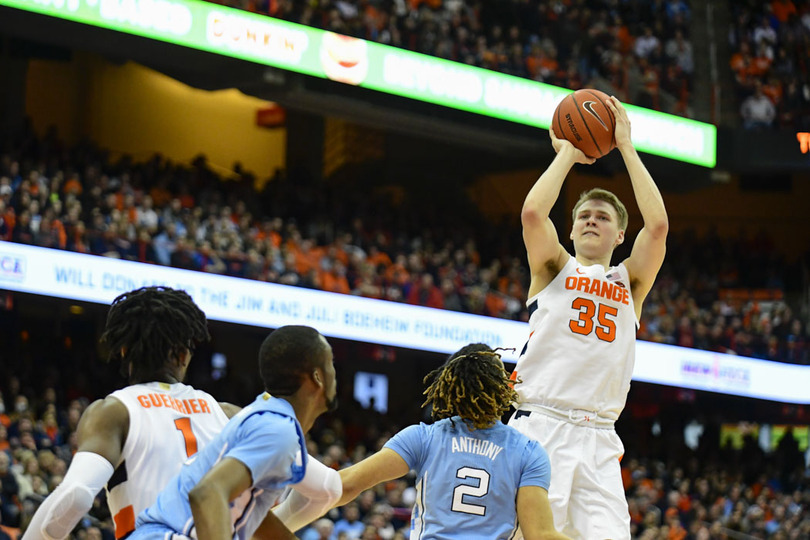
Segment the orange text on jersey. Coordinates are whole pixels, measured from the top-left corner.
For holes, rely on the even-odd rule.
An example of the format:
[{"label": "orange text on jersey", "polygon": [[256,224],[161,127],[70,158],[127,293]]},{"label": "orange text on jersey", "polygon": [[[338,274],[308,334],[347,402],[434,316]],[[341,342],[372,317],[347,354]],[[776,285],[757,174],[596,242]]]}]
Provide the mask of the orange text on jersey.
[{"label": "orange text on jersey", "polygon": [[184,400],[179,400],[164,394],[151,393],[151,394],[137,396],[137,399],[143,408],[162,407],[167,407],[187,415],[198,413],[211,413],[209,405],[205,400],[196,398]]},{"label": "orange text on jersey", "polygon": [[570,276],[565,279],[565,288],[571,290],[575,290],[594,295],[619,302],[629,306],[629,291],[625,288],[615,284],[610,283],[606,281],[594,278]]}]

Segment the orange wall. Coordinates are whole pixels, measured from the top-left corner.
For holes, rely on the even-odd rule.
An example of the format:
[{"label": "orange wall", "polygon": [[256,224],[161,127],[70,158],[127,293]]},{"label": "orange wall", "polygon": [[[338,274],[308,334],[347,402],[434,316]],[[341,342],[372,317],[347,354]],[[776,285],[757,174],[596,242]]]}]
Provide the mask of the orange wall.
[{"label": "orange wall", "polygon": [[[714,227],[722,237],[736,235],[741,229],[751,234],[763,229],[769,232],[778,248],[785,253],[802,253],[810,249],[810,229],[804,221],[810,199],[810,181],[805,178],[794,178],[792,193],[771,193],[739,190],[739,180],[735,177],[727,184],[716,184],[687,193],[663,193],[669,217],[671,230],[676,231],[692,228],[702,234]],[[511,215],[517,218],[526,194],[542,171],[528,170],[483,177],[469,189],[471,196],[489,216]],[[566,212],[570,212],[580,193],[593,187],[601,187],[614,192],[627,206],[630,219],[629,230],[634,233],[641,226],[642,220],[635,203],[629,178],[625,173],[612,178],[592,177],[574,172],[568,177],[564,186]],[[572,224],[568,216],[564,226],[566,235]],[[561,225],[557,224],[558,231],[562,236]]]},{"label": "orange wall", "polygon": [[26,85],[26,114],[31,117],[36,132],[42,135],[49,126],[55,126],[61,139],[70,145],[78,142],[86,132],[82,121],[87,117],[84,113],[86,106],[84,102],[88,99],[86,91],[86,80],[82,75],[86,70],[86,58],[78,61],[64,62],[33,60],[29,61]]},{"label": "orange wall", "polygon": [[269,102],[244,95],[235,89],[212,91],[195,89],[159,73],[134,63],[117,65],[92,55],[78,54],[70,63],[37,60],[30,62],[27,84],[27,110],[38,133],[43,133],[50,124],[56,125],[62,138],[72,144],[84,136],[112,151],[131,154],[138,160],[158,152],[178,162],[188,162],[201,152],[207,156],[211,164],[225,172],[237,161],[260,177],[266,177],[285,164],[286,129],[269,130],[255,126],[255,112]]}]

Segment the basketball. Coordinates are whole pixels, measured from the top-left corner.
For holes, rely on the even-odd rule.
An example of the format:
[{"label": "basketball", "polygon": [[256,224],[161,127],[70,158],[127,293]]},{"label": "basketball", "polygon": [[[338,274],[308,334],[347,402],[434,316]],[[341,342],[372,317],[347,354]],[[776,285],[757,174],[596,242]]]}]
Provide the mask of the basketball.
[{"label": "basketball", "polygon": [[554,132],[557,137],[566,139],[590,158],[599,158],[610,152],[615,146],[614,132],[615,128],[615,117],[607,105],[609,97],[604,93],[598,90],[588,89],[581,89],[565,97],[559,104],[554,113],[552,122]]}]

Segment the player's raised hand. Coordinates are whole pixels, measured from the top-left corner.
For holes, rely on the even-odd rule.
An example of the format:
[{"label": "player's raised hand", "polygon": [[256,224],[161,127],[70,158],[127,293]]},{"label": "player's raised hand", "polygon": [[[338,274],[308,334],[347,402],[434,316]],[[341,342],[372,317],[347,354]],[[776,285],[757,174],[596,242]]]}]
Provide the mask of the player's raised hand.
[{"label": "player's raised hand", "polygon": [[607,105],[614,115],[615,121],[615,129],[614,133],[615,145],[620,151],[624,148],[632,147],[631,134],[631,127],[629,118],[626,110],[621,102],[614,96],[610,96]]},{"label": "player's raised hand", "polygon": [[574,163],[593,164],[596,160],[588,157],[580,150],[567,140],[558,138],[554,132],[553,127],[549,127],[549,134],[553,148],[557,154],[568,154]]}]

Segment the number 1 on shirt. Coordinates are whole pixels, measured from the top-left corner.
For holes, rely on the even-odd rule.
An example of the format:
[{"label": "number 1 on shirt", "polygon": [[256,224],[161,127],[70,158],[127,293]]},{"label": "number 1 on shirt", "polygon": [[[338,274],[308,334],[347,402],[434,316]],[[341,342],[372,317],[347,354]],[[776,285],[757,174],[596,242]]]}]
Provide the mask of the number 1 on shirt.
[{"label": "number 1 on shirt", "polygon": [[177,430],[181,432],[184,438],[187,457],[190,457],[197,453],[198,446],[196,438],[191,428],[190,418],[186,417],[179,418],[174,421]]}]

